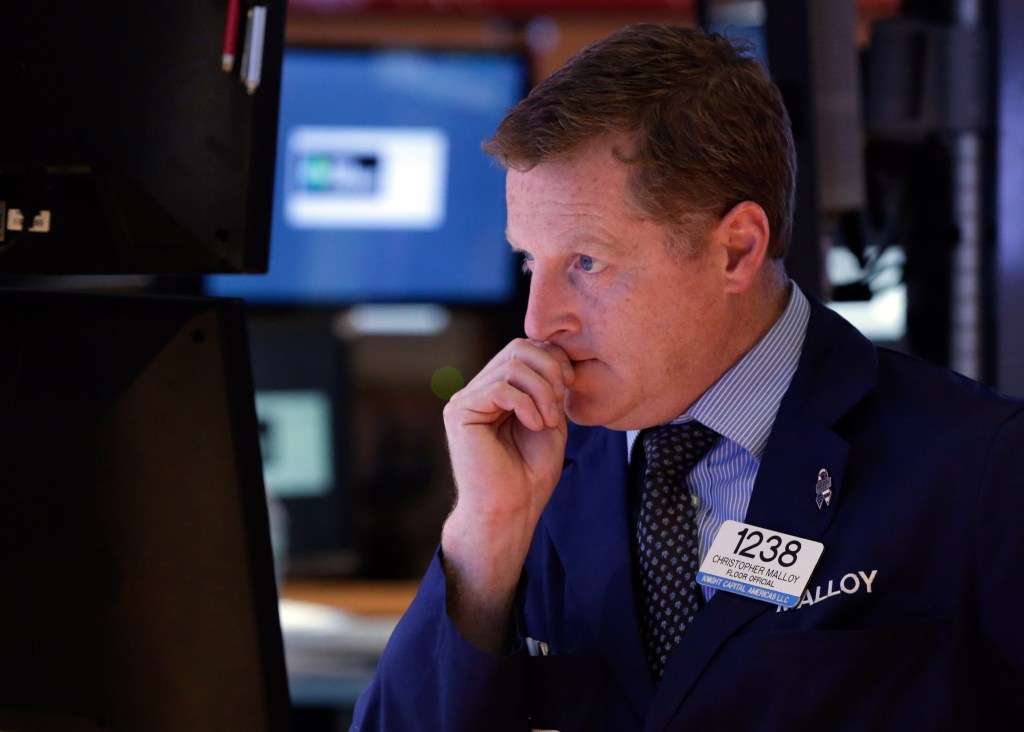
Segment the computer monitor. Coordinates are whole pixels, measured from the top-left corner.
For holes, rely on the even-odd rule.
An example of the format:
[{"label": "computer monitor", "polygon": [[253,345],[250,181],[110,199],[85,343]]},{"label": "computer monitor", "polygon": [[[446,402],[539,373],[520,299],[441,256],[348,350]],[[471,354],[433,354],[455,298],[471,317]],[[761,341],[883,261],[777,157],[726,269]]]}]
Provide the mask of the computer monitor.
[{"label": "computer monitor", "polygon": [[[228,13],[228,0],[153,0],[113,3],[101,0],[0,2],[0,87],[3,97],[3,133],[0,137],[0,274],[200,274],[210,272],[265,272],[269,239],[278,100],[286,5],[283,0],[243,1],[237,21]],[[229,29],[236,35],[235,60],[226,71],[222,64]]]},{"label": "computer monitor", "polygon": [[229,300],[0,290],[0,436],[4,449],[0,505],[0,728],[6,731],[145,730],[149,732],[278,731],[290,726],[290,710],[242,303]]},{"label": "computer monitor", "polygon": [[505,209],[503,171],[480,150],[506,112],[528,88],[525,55],[511,52],[370,48],[289,48],[284,55],[270,266],[267,275],[208,277],[208,293],[243,297],[253,305],[333,306],[372,302],[423,302],[472,305],[508,303],[516,293],[516,262],[504,241]]}]

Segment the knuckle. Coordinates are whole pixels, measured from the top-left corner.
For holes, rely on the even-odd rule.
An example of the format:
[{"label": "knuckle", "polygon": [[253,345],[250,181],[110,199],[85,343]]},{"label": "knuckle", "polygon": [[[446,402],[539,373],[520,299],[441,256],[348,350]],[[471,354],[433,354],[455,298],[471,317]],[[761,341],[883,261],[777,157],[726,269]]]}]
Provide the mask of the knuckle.
[{"label": "knuckle", "polygon": [[517,338],[510,342],[508,349],[508,354],[511,359],[518,359],[527,354],[536,350],[537,346],[531,341],[525,338]]}]

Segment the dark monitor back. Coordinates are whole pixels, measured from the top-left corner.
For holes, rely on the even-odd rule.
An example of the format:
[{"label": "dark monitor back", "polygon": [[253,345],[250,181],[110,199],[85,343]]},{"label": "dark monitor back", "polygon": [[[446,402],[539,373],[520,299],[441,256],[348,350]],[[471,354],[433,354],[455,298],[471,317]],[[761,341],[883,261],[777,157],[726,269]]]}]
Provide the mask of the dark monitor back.
[{"label": "dark monitor back", "polygon": [[[0,73],[4,108],[0,139],[0,273],[37,274],[263,272],[267,266],[285,1],[262,2],[267,6],[260,84],[251,95],[239,76],[240,58],[229,73],[222,70],[222,47],[227,18],[228,0],[147,0],[143,2],[16,0],[0,3]],[[242,0],[238,50],[241,57],[251,0]],[[50,217],[34,226],[38,213]]]},{"label": "dark monitor back", "polygon": [[4,450],[0,512],[0,729],[13,730],[261,731],[287,728],[289,705],[243,314],[238,301],[0,291],[0,441]]}]

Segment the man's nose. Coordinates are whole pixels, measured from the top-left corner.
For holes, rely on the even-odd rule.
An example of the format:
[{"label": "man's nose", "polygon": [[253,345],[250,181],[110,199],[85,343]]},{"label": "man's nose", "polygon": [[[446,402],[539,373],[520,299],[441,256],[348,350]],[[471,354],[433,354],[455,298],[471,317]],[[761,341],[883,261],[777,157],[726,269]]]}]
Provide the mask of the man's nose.
[{"label": "man's nose", "polygon": [[549,273],[541,271],[538,267],[531,276],[528,303],[524,324],[526,336],[532,340],[543,342],[556,340],[559,336],[579,331],[579,320],[576,313],[572,290],[568,283],[557,272]]}]

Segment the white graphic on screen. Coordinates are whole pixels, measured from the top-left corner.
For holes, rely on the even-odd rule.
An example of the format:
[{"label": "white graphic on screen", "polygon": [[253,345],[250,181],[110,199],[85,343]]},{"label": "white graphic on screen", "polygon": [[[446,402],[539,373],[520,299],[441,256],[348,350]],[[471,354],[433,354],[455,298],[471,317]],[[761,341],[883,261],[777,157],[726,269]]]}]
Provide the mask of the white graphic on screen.
[{"label": "white graphic on screen", "polygon": [[387,229],[432,230],[442,227],[445,217],[449,142],[444,130],[429,128],[317,127],[302,126],[291,129],[286,139],[284,218],[295,229]]},{"label": "white graphic on screen", "polygon": [[331,406],[329,394],[316,390],[262,390],[255,393],[255,404],[259,422],[265,486],[270,494],[278,498],[323,495],[329,491],[334,482],[333,465]]}]

